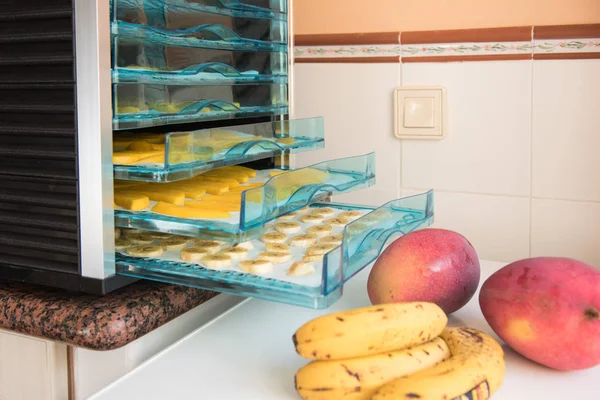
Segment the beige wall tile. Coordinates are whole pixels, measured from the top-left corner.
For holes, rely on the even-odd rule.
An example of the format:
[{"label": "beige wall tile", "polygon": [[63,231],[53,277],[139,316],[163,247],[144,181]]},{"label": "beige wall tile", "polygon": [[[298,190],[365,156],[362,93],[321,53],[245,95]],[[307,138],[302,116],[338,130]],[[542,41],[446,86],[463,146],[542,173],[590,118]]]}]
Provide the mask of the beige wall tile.
[{"label": "beige wall tile", "polygon": [[449,191],[520,196],[530,196],[531,88],[531,61],[506,61],[501,62],[431,63],[410,63],[402,65],[402,82],[403,86],[422,85],[444,85],[448,92],[449,126],[447,138],[439,141],[406,140],[402,145],[402,187],[431,188]]},{"label": "beige wall tile", "polygon": [[533,197],[575,200],[600,201],[600,159],[598,152],[600,148],[600,60],[545,60],[534,62],[533,108]]},{"label": "beige wall tile", "polygon": [[[433,227],[453,230],[465,236],[475,247],[481,259],[496,261],[512,262],[529,256],[529,236],[530,200],[523,198],[455,193],[435,191],[434,195],[435,213],[435,222]],[[402,189],[402,195],[407,196],[422,192],[425,190],[412,190]]]},{"label": "beige wall tile", "polygon": [[591,264],[600,269],[600,203],[593,203],[537,199],[533,199],[532,206],[532,256],[557,256],[574,258]]},{"label": "beige wall tile", "polygon": [[295,166],[305,166],[327,160],[376,152],[376,163],[377,185],[360,193],[342,196],[335,200],[378,205],[398,197],[400,170],[400,141],[395,138],[393,132],[393,112],[392,101],[394,88],[398,86],[400,69],[399,64],[296,64],[295,69],[295,118],[321,116],[325,117],[325,149],[315,152],[305,153],[295,156]]}]

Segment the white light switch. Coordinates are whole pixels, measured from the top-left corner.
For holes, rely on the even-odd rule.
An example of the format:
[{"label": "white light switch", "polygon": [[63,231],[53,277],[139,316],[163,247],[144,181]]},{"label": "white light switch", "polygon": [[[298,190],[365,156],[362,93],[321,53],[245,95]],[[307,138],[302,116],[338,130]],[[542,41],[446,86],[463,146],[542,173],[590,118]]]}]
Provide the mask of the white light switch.
[{"label": "white light switch", "polygon": [[400,87],[395,90],[395,136],[402,139],[441,139],[446,135],[447,123],[446,94],[445,88],[441,87]]}]

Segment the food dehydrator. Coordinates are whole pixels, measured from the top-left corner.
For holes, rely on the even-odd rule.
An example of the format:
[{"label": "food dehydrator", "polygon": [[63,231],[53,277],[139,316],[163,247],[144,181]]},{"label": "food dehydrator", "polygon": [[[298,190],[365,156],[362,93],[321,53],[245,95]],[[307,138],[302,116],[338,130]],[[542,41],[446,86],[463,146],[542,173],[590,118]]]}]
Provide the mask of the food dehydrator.
[{"label": "food dehydrator", "polygon": [[[376,258],[389,240],[433,222],[433,192],[392,201],[377,208],[331,202],[329,196],[367,188],[375,183],[375,154],[362,154],[295,169],[292,154],[324,148],[326,137],[323,117],[293,120],[293,33],[290,0],[3,0],[0,9],[0,278],[52,286],[79,292],[105,294],[138,279],[149,279],[311,307],[327,307],[340,297],[345,282]],[[250,270],[227,256],[224,266],[213,268],[199,258],[193,261],[179,257],[182,246],[165,247],[162,238],[183,237],[183,247],[210,241],[224,251],[235,246],[243,259],[265,259],[265,255],[283,247],[289,256],[275,258],[266,270]],[[282,221],[292,221],[280,247],[266,246],[264,234],[276,232]],[[134,255],[127,234],[160,250],[157,254]],[[295,233],[308,235],[307,248],[291,245]],[[311,230],[309,214],[322,226]],[[329,234],[327,247],[316,229]]]}]

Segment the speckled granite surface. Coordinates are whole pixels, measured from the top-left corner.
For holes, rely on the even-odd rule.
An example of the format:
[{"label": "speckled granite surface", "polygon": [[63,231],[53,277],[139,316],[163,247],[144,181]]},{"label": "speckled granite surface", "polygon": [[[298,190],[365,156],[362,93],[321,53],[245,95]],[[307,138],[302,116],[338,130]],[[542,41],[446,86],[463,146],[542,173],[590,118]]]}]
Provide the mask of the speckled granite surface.
[{"label": "speckled granite surface", "polygon": [[204,291],[178,286],[146,281],[137,282],[104,296],[96,296],[72,293],[45,287],[19,283],[0,281],[0,328],[96,350],[110,350],[118,348],[139,338],[184,313],[216,296],[216,292]]}]

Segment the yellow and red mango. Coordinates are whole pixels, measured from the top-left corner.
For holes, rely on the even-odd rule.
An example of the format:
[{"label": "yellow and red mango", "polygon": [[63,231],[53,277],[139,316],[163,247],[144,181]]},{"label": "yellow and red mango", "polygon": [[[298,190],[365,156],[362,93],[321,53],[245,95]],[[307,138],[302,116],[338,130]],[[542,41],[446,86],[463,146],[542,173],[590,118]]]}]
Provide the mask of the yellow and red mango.
[{"label": "yellow and red mango", "polygon": [[600,270],[575,260],[566,258],[541,257],[517,261],[508,265],[494,274],[483,284],[479,298],[481,309],[489,325],[504,342],[526,358],[548,367],[559,370],[577,370],[590,368],[600,364]]}]

